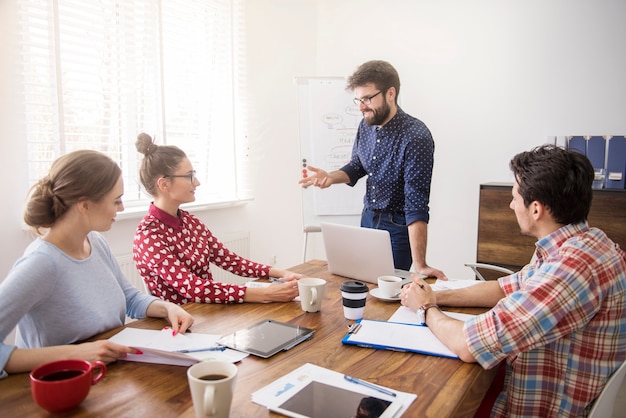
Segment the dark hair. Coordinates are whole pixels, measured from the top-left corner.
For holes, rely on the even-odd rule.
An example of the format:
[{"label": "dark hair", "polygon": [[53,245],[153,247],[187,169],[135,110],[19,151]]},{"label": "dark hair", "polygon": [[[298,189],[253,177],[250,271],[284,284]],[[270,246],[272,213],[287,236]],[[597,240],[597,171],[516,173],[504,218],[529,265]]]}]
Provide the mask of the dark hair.
[{"label": "dark hair", "polygon": [[72,205],[84,198],[98,203],[115,185],[121,176],[121,170],[116,162],[109,157],[97,151],[89,150],[77,150],[61,156],[53,162],[48,174],[31,187],[23,215],[24,222],[40,233],[39,229],[52,227],[56,221],[65,214]]},{"label": "dark hair", "polygon": [[386,401],[373,397],[365,397],[361,399],[361,400],[357,408],[356,418],[373,418],[380,417],[385,410],[391,402]]},{"label": "dark hair", "polygon": [[139,174],[140,180],[146,191],[146,192],[155,197],[157,188],[156,183],[159,178],[173,174],[177,169],[181,161],[186,158],[186,154],[179,148],[175,146],[157,145],[149,135],[145,133],[140,133],[135,143],[137,151],[145,155],[142,160]]},{"label": "dark hair", "polygon": [[510,167],[515,177],[519,187],[519,192],[523,199],[526,207],[535,200],[547,206],[555,221],[560,224],[567,224],[585,221],[589,213],[593,196],[592,189],[592,184],[594,177],[594,169],[588,158],[579,152],[565,149],[551,145],[543,145],[526,152],[518,153],[510,162]]},{"label": "dark hair", "polygon": [[395,68],[388,62],[380,60],[373,60],[361,64],[348,79],[346,89],[353,90],[357,87],[362,86],[368,83],[374,83],[377,89],[385,93],[390,87],[394,87],[396,91],[395,100],[396,106],[400,90],[400,81],[399,76]]}]

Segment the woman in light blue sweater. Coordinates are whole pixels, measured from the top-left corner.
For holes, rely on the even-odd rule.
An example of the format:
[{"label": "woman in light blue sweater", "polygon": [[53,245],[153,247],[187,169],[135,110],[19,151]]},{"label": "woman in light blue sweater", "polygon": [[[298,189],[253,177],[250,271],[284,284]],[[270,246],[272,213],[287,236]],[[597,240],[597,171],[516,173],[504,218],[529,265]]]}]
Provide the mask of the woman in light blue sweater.
[{"label": "woman in light blue sweater", "polygon": [[174,332],[183,332],[193,323],[193,318],[179,306],[142,293],[125,278],[105,239],[100,233],[110,229],[117,213],[122,210],[123,183],[119,166],[108,157],[96,151],[82,150],[66,154],[53,163],[50,173],[32,187],[23,218],[40,236],[31,243],[0,285],[0,342],[17,326],[16,345],[0,344],[0,377],[6,377],[7,373],[27,372],[44,363],[58,359],[77,358],[93,361],[111,362],[130,353],[137,353],[135,349],[104,340],[75,344],[97,334],[124,325],[125,315],[136,319],[148,316],[169,319]]}]

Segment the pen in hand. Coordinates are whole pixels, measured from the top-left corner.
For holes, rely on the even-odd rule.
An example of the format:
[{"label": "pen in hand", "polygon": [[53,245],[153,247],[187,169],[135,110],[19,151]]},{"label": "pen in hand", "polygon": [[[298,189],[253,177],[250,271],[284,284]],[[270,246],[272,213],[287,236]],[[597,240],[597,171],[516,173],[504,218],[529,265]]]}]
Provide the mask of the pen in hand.
[{"label": "pen in hand", "polygon": [[176,350],[176,352],[181,353],[204,352],[202,351],[222,351],[222,352],[226,350],[226,346],[214,346],[212,347],[196,349],[192,349],[186,350],[187,349],[180,350]]},{"label": "pen in hand", "polygon": [[390,396],[397,397],[396,393],[393,392],[386,389],[365,381],[346,375],[344,375],[344,379],[352,383],[359,384],[375,390]]},{"label": "pen in hand", "polygon": [[278,278],[271,277],[269,280],[272,282],[285,283],[288,281]]}]

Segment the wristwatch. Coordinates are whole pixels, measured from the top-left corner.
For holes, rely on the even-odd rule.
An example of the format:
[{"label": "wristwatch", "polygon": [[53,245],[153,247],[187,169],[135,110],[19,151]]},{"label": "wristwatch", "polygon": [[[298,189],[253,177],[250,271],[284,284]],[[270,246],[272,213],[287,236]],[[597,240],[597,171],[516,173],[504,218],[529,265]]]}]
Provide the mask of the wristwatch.
[{"label": "wristwatch", "polygon": [[421,306],[417,311],[418,324],[422,325],[426,325],[426,315],[427,311],[431,308],[435,308],[439,309],[438,305],[434,303],[428,303],[428,304]]}]

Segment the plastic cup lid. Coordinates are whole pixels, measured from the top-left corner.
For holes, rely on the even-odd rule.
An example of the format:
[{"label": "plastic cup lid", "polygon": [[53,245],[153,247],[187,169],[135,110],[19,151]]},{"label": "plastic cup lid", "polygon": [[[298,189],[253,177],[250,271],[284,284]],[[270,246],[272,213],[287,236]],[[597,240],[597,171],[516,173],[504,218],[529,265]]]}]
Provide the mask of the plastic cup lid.
[{"label": "plastic cup lid", "polygon": [[347,281],[343,282],[340,288],[341,292],[352,293],[359,293],[368,292],[368,288],[366,284],[360,281]]}]

